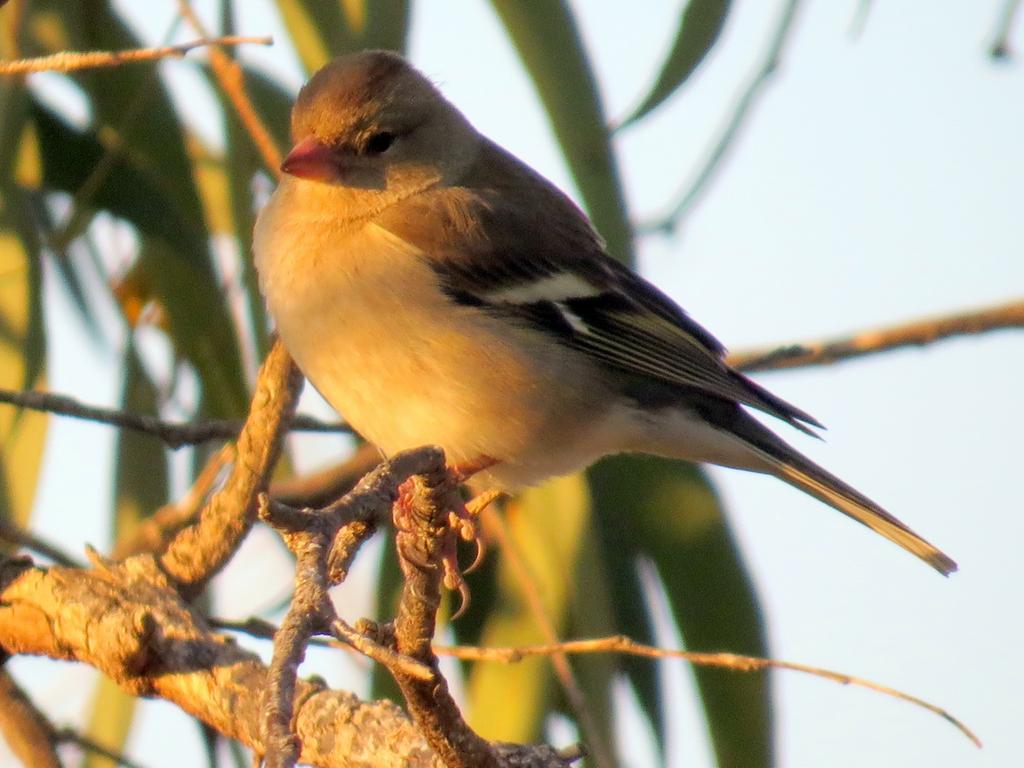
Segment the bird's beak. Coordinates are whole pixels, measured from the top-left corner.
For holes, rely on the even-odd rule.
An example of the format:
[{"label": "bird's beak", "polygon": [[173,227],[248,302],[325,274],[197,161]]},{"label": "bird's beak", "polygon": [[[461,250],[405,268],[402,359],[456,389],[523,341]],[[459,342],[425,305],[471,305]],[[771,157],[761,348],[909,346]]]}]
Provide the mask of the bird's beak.
[{"label": "bird's beak", "polygon": [[300,178],[324,182],[334,182],[339,181],[345,170],[337,155],[330,148],[311,137],[307,137],[294,146],[281,164],[281,172]]}]

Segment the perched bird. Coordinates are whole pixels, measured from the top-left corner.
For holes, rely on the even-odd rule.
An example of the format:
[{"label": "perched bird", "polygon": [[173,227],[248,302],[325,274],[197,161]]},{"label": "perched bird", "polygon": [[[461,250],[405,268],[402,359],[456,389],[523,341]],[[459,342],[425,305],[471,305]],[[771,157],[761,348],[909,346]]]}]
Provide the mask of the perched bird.
[{"label": "perched bird", "polygon": [[254,253],[261,286],[282,340],[308,379],[351,426],[387,454],[427,444],[440,445],[455,466],[478,470],[477,484],[511,489],[577,470],[608,454],[636,451],[772,474],[871,528],[946,574],[957,569],[953,561],[875,503],[795,450],[746,412],[756,408],[806,432],[818,422],[725,364],[723,346],[663,293],[610,257],[585,215],[550,182],[478,132],[427,78],[395,53],[370,51],[335,59],[303,86],[291,117],[294,146],[281,166],[285,176],[256,222]]}]

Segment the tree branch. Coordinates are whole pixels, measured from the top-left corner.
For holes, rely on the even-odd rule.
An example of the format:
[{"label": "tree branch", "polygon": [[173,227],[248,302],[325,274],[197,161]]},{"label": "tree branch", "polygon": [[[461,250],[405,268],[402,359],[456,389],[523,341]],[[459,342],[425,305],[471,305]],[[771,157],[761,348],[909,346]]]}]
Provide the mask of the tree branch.
[{"label": "tree branch", "polygon": [[[214,47],[209,50],[211,67],[223,91],[233,105],[243,125],[250,136],[268,169],[276,176],[280,177],[281,154],[265,124],[246,93],[244,83],[244,74],[239,64],[218,48]],[[200,35],[207,39],[209,34],[188,0],[179,0],[178,4],[180,13]]]},{"label": "tree branch", "polygon": [[73,567],[81,564],[77,560],[59,548],[28,530],[21,528],[12,519],[0,517],[0,540],[10,543],[43,556],[57,564]]},{"label": "tree branch", "polygon": [[108,748],[92,739],[77,732],[70,728],[63,728],[57,732],[56,736],[59,743],[70,743],[74,744],[84,751],[90,752],[106,759],[112,763],[123,768],[141,768],[140,764],[129,759],[124,755]]},{"label": "tree branch", "polygon": [[745,372],[775,370],[824,365],[911,346],[923,346],[943,339],[966,335],[974,335],[995,330],[1024,327],[1024,301],[1016,301],[1004,305],[935,318],[925,319],[880,329],[860,332],[840,338],[804,342],[778,347],[738,352],[729,356],[726,362]]},{"label": "tree branch", "polygon": [[449,768],[499,768],[499,758],[494,749],[467,726],[437,666],[437,659],[432,650],[432,643],[440,601],[443,576],[442,562],[446,547],[454,544],[454,532],[449,524],[449,512],[462,502],[457,496],[457,485],[452,481],[440,450],[436,449],[430,454],[425,454],[416,482],[418,493],[404,511],[402,522],[396,524],[396,546],[404,579],[394,630],[396,651],[422,663],[434,672],[432,679],[425,681],[407,676],[397,669],[389,668],[404,695],[410,713],[427,740]]},{"label": "tree branch", "polygon": [[[268,683],[268,672],[257,656],[212,633],[169,582],[151,555],[142,555],[117,564],[97,563],[93,569],[36,568],[24,559],[0,561],[0,646],[11,654],[24,653],[89,664],[110,677],[130,694],[164,698],[232,739],[237,739],[260,754],[265,749],[260,733],[261,696]],[[296,686],[295,730],[302,744],[301,762],[323,768],[443,768],[440,761],[404,713],[391,702],[364,703],[348,692],[327,690],[323,685],[299,680]]]},{"label": "tree branch", "polygon": [[206,584],[228,561],[256,520],[258,494],[263,491],[280,452],[282,441],[302,388],[303,377],[291,360],[280,341],[276,341],[259,372],[250,412],[237,442],[237,456],[231,472],[223,487],[212,496],[201,512],[196,523],[179,532],[159,559],[160,565],[187,598],[196,596]]},{"label": "tree branch", "polygon": [[211,456],[207,463],[183,498],[163,506],[141,521],[129,535],[117,541],[111,553],[111,559],[121,560],[136,554],[162,552],[178,532],[195,520],[224,467],[235,459],[235,448],[229,444]]},{"label": "tree branch", "polygon": [[[292,728],[297,671],[312,635],[333,631],[350,640],[347,625],[338,620],[327,589],[345,578],[350,563],[360,545],[372,535],[379,521],[386,517],[399,487],[416,467],[409,458],[416,459],[416,452],[398,455],[369,473],[354,490],[335,504],[320,510],[300,510],[270,501],[264,493],[260,500],[260,517],[278,531],[296,558],[295,587],[290,606],[280,629],[274,633],[274,649],[262,717],[266,750],[264,757],[267,768],[291,768],[297,761],[301,747]],[[389,661],[398,665],[397,654],[391,654]],[[401,667],[408,673],[410,665],[402,663]],[[365,647],[373,644],[366,641],[359,644]]]},{"label": "tree branch", "polygon": [[[0,390],[0,402],[18,407],[76,418],[147,434],[161,440],[172,449],[218,440],[232,440],[237,437],[244,423],[238,420],[212,420],[187,423],[168,422],[151,415],[131,413],[126,411],[89,405],[68,396],[49,392]],[[295,416],[290,426],[290,430],[326,433],[348,433],[352,430],[345,424],[328,424],[307,416]]]},{"label": "tree branch", "polygon": [[841,684],[866,688],[900,700],[907,701],[941,717],[959,730],[979,748],[983,745],[972,730],[946,710],[917,697],[882,684],[827,669],[791,662],[722,652],[718,653],[696,652],[660,648],[639,643],[624,635],[520,647],[508,647],[434,646],[437,653],[465,660],[513,663],[532,656],[550,656],[561,654],[619,653],[650,658],[678,658],[694,665],[720,668],[743,672],[759,671],[769,669],[781,669],[800,672],[830,680]]},{"label": "tree branch", "polygon": [[120,51],[101,51],[85,52],[63,51],[48,56],[10,61],[0,61],[0,75],[18,75],[48,71],[68,72],[86,69],[106,67],[116,67],[123,64],[157,60],[170,57],[183,57],[187,52],[200,47],[215,45],[235,45],[248,44],[273,45],[273,39],[268,36],[225,36],[211,39],[202,39],[175,45]]},{"label": "tree branch", "polygon": [[0,668],[0,732],[11,751],[23,765],[35,768],[60,768],[61,764],[56,752],[57,734],[51,723],[4,668]]}]

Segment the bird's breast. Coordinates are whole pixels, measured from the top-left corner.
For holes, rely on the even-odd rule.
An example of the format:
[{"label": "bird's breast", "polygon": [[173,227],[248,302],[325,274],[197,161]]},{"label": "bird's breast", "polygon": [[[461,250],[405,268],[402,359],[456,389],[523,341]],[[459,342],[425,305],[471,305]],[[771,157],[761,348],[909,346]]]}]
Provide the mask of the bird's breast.
[{"label": "bird's breast", "polygon": [[565,386],[584,377],[559,357],[552,343],[474,308],[450,303],[419,249],[372,223],[350,232],[289,208],[276,196],[260,216],[254,243],[261,285],[281,338],[309,380],[354,428],[388,453],[425,444],[441,444],[453,462],[473,461],[485,455],[513,466],[531,464],[509,482],[532,482],[576,466],[551,466],[551,459],[578,464],[561,443],[572,443],[600,411],[593,388]]}]

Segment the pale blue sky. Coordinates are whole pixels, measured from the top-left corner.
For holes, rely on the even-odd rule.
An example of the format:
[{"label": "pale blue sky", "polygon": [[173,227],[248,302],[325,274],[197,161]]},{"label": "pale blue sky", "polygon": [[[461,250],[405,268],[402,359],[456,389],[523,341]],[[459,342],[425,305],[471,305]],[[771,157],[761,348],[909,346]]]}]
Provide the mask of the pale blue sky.
[{"label": "pale blue sky", "polygon": [[[732,471],[713,470],[767,611],[773,655],[875,679],[945,706],[977,730],[987,746],[980,753],[947,724],[905,703],[790,673],[776,675],[779,766],[1009,766],[1024,760],[1018,725],[1024,677],[1019,561],[1024,530],[1018,486],[1024,429],[1024,332],[1003,332],[816,370],[764,375],[759,380],[829,425],[826,444],[788,435],[812,456],[871,495],[960,561],[961,572],[946,580],[871,533],[776,481]],[[702,203],[674,238],[647,238],[640,247],[643,271],[732,348],[809,338],[1007,300],[1024,294],[1024,150],[1024,64],[994,64],[985,54],[1001,2],[874,3],[862,36],[848,33],[857,1],[805,3],[777,76]],[[480,129],[571,191],[571,183],[525,73],[486,3],[437,4],[416,3],[411,56]],[[737,2],[720,44],[698,76],[672,103],[621,137],[618,150],[631,204],[639,217],[657,213],[696,169],[766,45],[781,2]],[[626,112],[650,81],[671,38],[680,2],[647,2],[642,14],[624,4],[580,3],[580,20],[613,118]],[[102,473],[71,458],[78,449],[93,457],[111,446],[108,430],[63,421],[51,439],[46,491],[39,500],[38,524],[52,532],[81,498],[100,501],[80,518],[99,519],[110,489]],[[111,360],[73,335],[56,300],[52,387],[94,402],[114,403],[118,384],[108,375]],[[148,766],[179,765],[179,747],[198,743],[186,721],[165,704],[150,704],[132,739],[134,752]],[[709,753],[692,695],[681,695],[671,766],[709,765]],[[32,664],[42,696],[64,718],[83,710],[84,698],[68,695],[68,682],[90,679],[84,671]],[[226,578],[232,587],[249,583],[253,608],[277,587],[251,584],[254,570],[288,579],[283,562],[265,562],[267,547],[251,546]],[[164,65],[178,92],[196,105],[213,104],[185,62]],[[274,21],[263,0],[246,4],[238,31],[262,35]],[[299,85],[294,57],[280,47],[248,53]],[[347,684],[357,663],[323,661],[332,684]],[[174,3],[143,22],[151,38],[163,33]],[[103,541],[103,530],[69,530],[67,542]],[[216,140],[217,124],[199,118],[202,131]],[[152,743],[167,745],[158,755],[145,748]],[[356,602],[352,617],[370,606]]]}]

